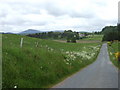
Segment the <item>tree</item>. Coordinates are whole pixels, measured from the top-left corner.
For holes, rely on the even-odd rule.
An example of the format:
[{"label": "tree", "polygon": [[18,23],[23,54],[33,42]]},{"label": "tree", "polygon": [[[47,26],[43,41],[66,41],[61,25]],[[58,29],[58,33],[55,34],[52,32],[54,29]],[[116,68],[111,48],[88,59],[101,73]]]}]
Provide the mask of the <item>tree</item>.
[{"label": "tree", "polygon": [[67,43],[71,42],[70,41],[70,38],[67,38]]},{"label": "tree", "polygon": [[119,40],[120,42],[120,30],[119,32],[120,26],[119,25],[117,26],[105,26],[107,27],[103,28],[102,33],[104,34],[102,42],[103,41],[108,41]]},{"label": "tree", "polygon": [[72,43],[76,43],[76,38],[74,37],[72,37],[71,40]]}]

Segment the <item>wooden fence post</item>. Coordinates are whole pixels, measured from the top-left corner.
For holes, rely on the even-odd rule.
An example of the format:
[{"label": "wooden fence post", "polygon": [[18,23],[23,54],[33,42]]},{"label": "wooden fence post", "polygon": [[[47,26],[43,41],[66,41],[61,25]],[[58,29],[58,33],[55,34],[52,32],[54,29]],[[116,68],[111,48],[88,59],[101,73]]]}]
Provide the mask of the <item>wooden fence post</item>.
[{"label": "wooden fence post", "polygon": [[36,42],[36,47],[38,47],[38,42]]},{"label": "wooden fence post", "polygon": [[22,49],[23,42],[23,38],[21,38],[20,46]]}]

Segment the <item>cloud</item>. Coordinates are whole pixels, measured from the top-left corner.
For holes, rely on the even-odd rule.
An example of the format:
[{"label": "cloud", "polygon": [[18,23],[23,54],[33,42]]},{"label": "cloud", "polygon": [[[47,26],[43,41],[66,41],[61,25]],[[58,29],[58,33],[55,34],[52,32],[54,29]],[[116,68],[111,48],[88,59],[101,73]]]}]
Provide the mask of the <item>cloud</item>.
[{"label": "cloud", "polygon": [[62,30],[66,29],[70,29],[78,31],[91,31],[100,30],[106,25],[117,25],[118,13],[118,0],[1,0],[0,5],[0,27],[3,29],[1,30],[6,32],[11,30],[11,32],[19,32],[30,28],[42,30],[55,30],[62,29]]},{"label": "cloud", "polygon": [[[64,3],[60,3],[64,0],[56,0],[53,2],[47,2],[44,6],[44,8],[49,12],[47,13],[57,17],[60,16],[68,15],[72,18],[87,18],[94,17],[94,15],[92,11],[89,11],[87,7],[88,7],[86,3],[87,2],[78,2],[80,1],[76,0],[75,1],[74,3],[73,0],[65,0]],[[86,5],[83,6],[82,4],[86,4]]]}]

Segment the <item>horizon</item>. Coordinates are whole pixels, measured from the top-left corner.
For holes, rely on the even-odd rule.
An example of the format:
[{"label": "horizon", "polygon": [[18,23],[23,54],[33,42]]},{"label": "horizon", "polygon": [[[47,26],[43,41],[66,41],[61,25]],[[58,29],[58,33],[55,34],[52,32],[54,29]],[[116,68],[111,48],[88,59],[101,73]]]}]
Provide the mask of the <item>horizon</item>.
[{"label": "horizon", "polygon": [[[0,30],[0,33],[15,33],[13,34],[19,33],[30,30],[36,30],[42,32],[50,32],[51,31],[55,32],[59,31],[57,32],[62,31],[62,32],[66,30],[70,30],[72,29],[59,30],[42,30],[34,29],[30,28],[32,29],[28,28],[30,29],[20,31],[18,32],[13,32],[7,31],[9,32],[5,31],[7,32],[1,32]],[[106,27],[105,25],[101,30],[89,31],[84,30],[80,30],[78,31],[72,30],[74,33],[74,31],[77,32],[86,32],[90,33],[97,32],[101,32],[104,27]],[[120,23],[117,23],[117,25],[108,25],[111,26],[116,26]]]},{"label": "horizon", "polygon": [[[19,32],[10,32],[12,31],[4,32],[0,32],[1,33],[11,33],[16,34],[27,31],[31,30],[36,31],[40,31],[40,33],[45,32],[52,32],[50,31],[55,32],[64,32],[66,30],[42,30],[30,29],[26,29],[28,30],[24,30]],[[81,30],[79,31],[75,31],[76,32],[86,32],[90,33],[97,32],[101,32],[103,30],[99,31],[85,31]],[[67,31],[69,30],[71,29],[67,29]],[[72,30],[73,32],[74,32],[74,30]]]}]

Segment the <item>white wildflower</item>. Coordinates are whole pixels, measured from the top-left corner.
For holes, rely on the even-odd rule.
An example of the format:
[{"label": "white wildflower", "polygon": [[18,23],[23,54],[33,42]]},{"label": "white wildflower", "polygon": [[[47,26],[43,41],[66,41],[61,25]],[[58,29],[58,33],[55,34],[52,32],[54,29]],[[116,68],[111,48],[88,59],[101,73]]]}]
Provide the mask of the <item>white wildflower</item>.
[{"label": "white wildflower", "polygon": [[48,45],[44,46],[47,47],[48,47]]},{"label": "white wildflower", "polygon": [[[72,61],[76,59],[77,58],[83,59],[79,61],[82,62],[82,60],[89,60],[93,58],[96,54],[96,53],[99,49],[99,47],[97,46],[90,46],[88,47],[84,47],[82,48],[86,50],[80,51],[70,51],[62,52],[65,54],[66,58],[64,61],[65,61],[67,65],[69,61],[69,64],[71,60]],[[89,50],[89,51],[88,52],[88,50]]]},{"label": "white wildflower", "polygon": [[69,64],[67,61],[66,64]]},{"label": "white wildflower", "polygon": [[16,84],[14,87],[15,88],[17,88]]},{"label": "white wildflower", "polygon": [[112,52],[110,52],[110,55],[112,55]]},{"label": "white wildflower", "polygon": [[42,47],[42,45],[39,46]]},{"label": "white wildflower", "polygon": [[61,49],[61,51],[64,51],[64,49]]},{"label": "white wildflower", "polygon": [[44,67],[41,66],[40,68],[42,69]]}]

